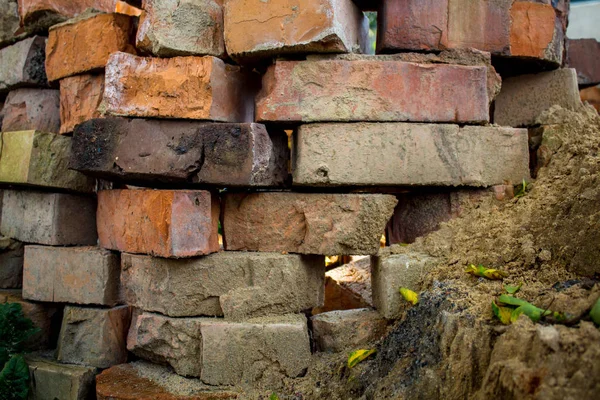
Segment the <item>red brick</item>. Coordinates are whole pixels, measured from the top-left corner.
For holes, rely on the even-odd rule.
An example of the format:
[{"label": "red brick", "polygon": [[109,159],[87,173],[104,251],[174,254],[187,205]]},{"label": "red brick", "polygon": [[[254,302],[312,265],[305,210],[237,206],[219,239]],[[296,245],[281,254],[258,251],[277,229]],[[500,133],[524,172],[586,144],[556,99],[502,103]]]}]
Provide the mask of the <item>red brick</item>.
[{"label": "red brick", "polygon": [[298,53],[339,53],[358,52],[366,50],[368,39],[368,32],[364,14],[349,0],[305,0],[301,2],[277,1],[229,0],[224,3],[225,29],[225,40],[228,53],[235,59],[255,58]]},{"label": "red brick", "polygon": [[223,122],[251,122],[253,118],[252,95],[249,91],[247,76],[237,67],[225,64],[222,60],[214,57],[177,57],[166,59],[137,57],[126,53],[114,53],[107,62],[104,99],[108,113],[113,115],[128,116],[211,120]]},{"label": "red brick", "polygon": [[217,197],[206,191],[137,190],[107,190],[98,192],[98,209],[97,214],[99,242],[101,247],[133,253],[140,253],[172,258],[187,257],[207,254],[219,251],[218,236],[219,202]]},{"label": "red brick", "polygon": [[392,214],[396,201],[393,195],[334,194],[272,193],[236,194],[225,195],[223,224],[225,246],[226,250],[263,251],[299,253],[304,254],[330,254],[345,255],[376,254],[379,248],[379,241],[384,231],[385,225]]},{"label": "red brick", "polygon": [[76,20],[55,26],[50,30],[46,50],[46,72],[49,80],[53,81],[70,76],[104,68],[111,53],[121,51],[135,54],[135,48],[133,47],[134,23],[131,17],[120,14],[97,14],[82,20]]},{"label": "red brick", "polygon": [[45,30],[51,26],[83,13],[86,9],[91,8],[106,12],[114,12],[117,0],[18,0],[18,7],[21,21],[27,30],[34,31]]},{"label": "red brick", "polygon": [[263,79],[263,88],[256,101],[257,121],[313,122],[318,121],[374,121],[457,122],[466,123],[489,121],[489,99],[486,67],[442,64],[421,64],[397,60],[387,57],[367,57],[351,59],[338,58],[330,59],[313,59],[305,61],[279,61],[268,69]]},{"label": "red brick", "polygon": [[60,80],[60,121],[61,119],[60,134],[71,133],[76,125],[91,119],[101,117],[98,108],[102,100],[104,88],[104,74],[84,74],[66,78]]},{"label": "red brick", "polygon": [[410,50],[420,50],[437,51],[450,48],[472,48],[490,52],[495,55],[542,59],[559,66],[562,62],[562,53],[566,26],[563,25],[564,2],[557,4],[556,12],[552,5],[539,2],[506,0],[388,0],[383,3],[379,14],[380,24],[377,48],[380,53]]},{"label": "red brick", "polygon": [[6,99],[3,113],[4,117],[2,121],[2,131],[7,132],[15,131],[36,130],[49,133],[58,133],[60,126],[59,101],[59,93],[57,90],[45,89],[30,89],[25,88],[13,90],[9,93]]},{"label": "red brick", "polygon": [[594,39],[568,39],[567,65],[571,68],[574,68],[577,72],[578,82],[580,86],[591,86],[600,84],[600,42]]}]

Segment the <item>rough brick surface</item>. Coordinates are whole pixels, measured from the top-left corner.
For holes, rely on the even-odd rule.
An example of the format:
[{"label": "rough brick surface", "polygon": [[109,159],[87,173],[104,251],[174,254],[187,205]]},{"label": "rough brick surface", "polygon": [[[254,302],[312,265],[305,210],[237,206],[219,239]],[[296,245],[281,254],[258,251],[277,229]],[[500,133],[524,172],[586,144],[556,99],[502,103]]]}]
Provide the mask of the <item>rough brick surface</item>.
[{"label": "rough brick surface", "polygon": [[329,53],[366,52],[368,41],[368,28],[363,13],[349,0],[332,0],[280,1],[261,2],[245,0],[229,0],[224,3],[225,21],[225,41],[228,52],[234,59],[255,58],[294,53]]},{"label": "rough brick surface", "polygon": [[37,400],[53,400],[57,399],[72,400],[83,400],[91,398],[95,391],[95,377],[99,370],[93,367],[79,366],[59,363],[48,357],[43,358],[34,355],[32,356],[27,356],[27,362],[31,379],[30,380],[30,396]]},{"label": "rough brick surface", "polygon": [[51,133],[58,133],[60,128],[60,117],[59,110],[60,98],[58,90],[44,89],[35,89],[23,88],[11,91],[7,97],[4,106],[2,124],[2,131],[5,132],[31,130],[36,130]]},{"label": "rough brick surface", "polygon": [[10,44],[14,42],[23,36],[16,34],[20,27],[18,9],[17,0],[0,0],[0,48]]},{"label": "rough brick surface", "polygon": [[379,247],[380,238],[397,202],[394,196],[382,195],[338,194],[270,193],[245,194],[226,194],[224,204],[224,231],[225,249],[232,250],[265,251],[328,255],[333,254],[357,255],[362,254],[375,254]]},{"label": "rough brick surface", "polygon": [[241,322],[204,318],[173,318],[151,313],[143,312],[134,316],[127,340],[128,349],[138,356],[151,361],[170,364],[179,375],[198,376],[205,383],[211,385],[234,385],[243,381],[252,382],[258,379],[264,374],[285,375],[291,377],[298,377],[308,365],[310,358],[310,346],[306,318],[300,315],[291,315],[263,318]]},{"label": "rough brick surface", "polygon": [[269,67],[263,79],[263,88],[257,98],[256,109],[257,121],[311,122],[320,121],[402,121],[425,122],[484,122],[489,121],[487,67],[440,64],[420,64],[373,56],[354,60],[338,59],[313,59],[305,61],[279,61]]},{"label": "rough brick surface", "polygon": [[213,57],[178,57],[167,59],[137,57],[126,53],[116,53],[111,55],[106,67],[106,75],[104,99],[107,113],[114,115],[129,116],[212,120],[224,122],[251,122],[253,118],[252,95],[249,91],[247,77],[238,67],[227,65],[220,59]]},{"label": "rough brick surface", "polygon": [[114,12],[117,0],[79,0],[75,1],[71,0],[18,0],[20,18],[23,24],[28,31],[43,31],[54,25],[76,16],[91,8],[105,12]]},{"label": "rough brick surface", "polygon": [[29,243],[58,246],[63,245],[95,245],[97,240],[95,215],[96,205],[95,198],[58,193],[5,190],[3,198],[2,216],[0,220],[0,233],[5,236]]},{"label": "rough brick surface", "polygon": [[539,2],[504,0],[389,0],[382,3],[379,13],[379,25],[377,50],[382,53],[411,50],[416,51],[436,51],[455,48],[473,48],[497,55],[541,59],[559,66],[562,61],[565,28],[552,5]]},{"label": "rough brick surface", "polygon": [[95,247],[71,247],[67,248],[43,246],[26,246],[23,270],[24,279],[23,286],[23,297],[30,300],[84,304],[92,304],[114,306],[119,300],[119,283],[120,263],[119,256],[115,253]]},{"label": "rough brick surface", "polygon": [[95,180],[80,173],[68,169],[68,163],[71,156],[71,138],[51,133],[44,133],[36,131],[21,131],[17,132],[0,132],[1,145],[0,160],[0,182],[44,187],[65,189],[82,192],[93,192],[95,185]]},{"label": "rough brick surface", "polygon": [[568,109],[577,109],[581,104],[578,88],[577,78],[575,69],[566,68],[552,71],[514,77],[505,79],[502,85],[502,89],[496,100],[494,111],[494,123],[507,126],[526,126],[535,125],[537,117],[555,104]]},{"label": "rough brick surface", "polygon": [[361,348],[380,338],[385,334],[387,323],[385,319],[376,311],[363,308],[364,309],[331,311],[311,317],[314,337],[318,351],[326,351],[339,352],[349,349],[353,349]]},{"label": "rough brick surface", "polygon": [[74,149],[70,167],[100,178],[150,183],[158,182],[186,184],[206,184],[228,186],[283,186],[287,181],[289,156],[288,139],[284,131],[271,128],[269,133],[263,125],[250,123],[239,124],[227,123],[204,123],[192,121],[167,121],[144,119],[107,118],[92,120],[78,126],[74,133]]},{"label": "rough brick surface", "polygon": [[585,87],[600,84],[600,56],[600,42],[594,39],[572,39],[568,40],[567,65],[576,70],[579,85]]},{"label": "rough brick surface", "polygon": [[132,253],[150,254],[162,257],[189,257],[213,253],[219,250],[218,236],[219,202],[217,197],[206,191],[138,190],[106,190],[98,192],[98,209],[97,214],[99,242],[101,247]]},{"label": "rough brick surface", "polygon": [[167,57],[189,55],[208,55],[220,57],[225,55],[225,49],[223,33],[223,12],[220,0],[183,0],[176,3],[170,0],[145,0],[144,11],[141,16],[136,39],[136,47],[148,53],[161,57]]},{"label": "rough brick surface", "polygon": [[597,87],[592,87],[584,89],[580,91],[581,100],[589,103],[593,106],[600,112],[600,87],[596,86]]},{"label": "rough brick surface", "polygon": [[238,319],[269,314],[281,314],[299,312],[323,304],[323,284],[325,269],[324,259],[320,256],[286,255],[275,253],[222,252],[204,257],[185,260],[174,260],[127,254],[122,254],[122,267],[121,278],[125,301],[134,307],[175,317],[188,316],[224,316],[228,319]]},{"label": "rough brick surface", "polygon": [[372,307],[371,284],[370,257],[367,256],[332,269],[326,272],[325,277],[325,301],[323,306],[313,309],[313,314],[317,314],[330,311],[364,308]]},{"label": "rough brick surface", "polygon": [[[53,81],[70,76],[104,68],[111,53],[122,51],[126,52],[135,53],[135,49],[132,44],[134,25],[133,19],[128,15],[114,14],[97,14],[81,20],[76,20],[55,26],[50,30],[46,51],[46,70],[49,81]],[[95,46],[89,46],[92,42]]]},{"label": "rough brick surface", "polygon": [[202,384],[198,379],[183,377],[172,372],[170,368],[142,361],[137,361],[132,363],[117,365],[106,370],[97,377],[97,400],[104,400],[218,400],[239,398],[237,393],[227,388],[217,388]]},{"label": "rough brick surface", "polygon": [[0,50],[0,94],[19,87],[46,86],[48,85],[44,64],[45,56],[46,38],[35,36],[34,37],[23,40]]},{"label": "rough brick surface", "polygon": [[81,364],[101,368],[107,368],[113,365],[126,362],[127,358],[126,338],[131,318],[131,309],[127,306],[121,306],[107,309],[66,306],[64,312],[63,320],[58,343],[57,354],[58,361],[74,364]]},{"label": "rough brick surface", "polygon": [[6,289],[21,288],[22,286],[23,263],[24,247],[23,243],[9,238],[0,236],[0,289]]},{"label": "rough brick surface", "polygon": [[375,307],[381,315],[388,319],[395,319],[400,318],[408,303],[402,297],[399,291],[399,287],[404,287],[419,293],[421,288],[419,285],[422,278],[433,268],[437,265],[438,260],[426,255],[415,253],[408,254],[387,254],[378,256],[372,258],[372,280],[373,302]]},{"label": "rough brick surface", "polygon": [[393,123],[356,123],[352,124],[316,124],[302,125],[296,133],[293,162],[293,181],[295,185],[318,186],[376,186],[395,185],[491,186],[507,180],[518,183],[529,176],[528,153],[528,134],[526,129],[468,126],[461,128],[457,125]]},{"label": "rough brick surface", "polygon": [[27,348],[33,350],[45,349],[52,345],[54,333],[55,322],[56,318],[60,316],[59,310],[60,306],[55,304],[32,302],[27,301],[22,298],[20,290],[0,290],[0,304],[9,303],[17,303],[21,304],[24,316],[32,320],[34,325],[41,330],[37,333],[29,338],[26,343]]},{"label": "rough brick surface", "polygon": [[60,119],[61,123],[60,130],[60,134],[71,133],[76,125],[91,119],[100,117],[100,113],[98,109],[102,100],[104,89],[104,73],[99,74],[84,74],[66,78],[60,80]]}]

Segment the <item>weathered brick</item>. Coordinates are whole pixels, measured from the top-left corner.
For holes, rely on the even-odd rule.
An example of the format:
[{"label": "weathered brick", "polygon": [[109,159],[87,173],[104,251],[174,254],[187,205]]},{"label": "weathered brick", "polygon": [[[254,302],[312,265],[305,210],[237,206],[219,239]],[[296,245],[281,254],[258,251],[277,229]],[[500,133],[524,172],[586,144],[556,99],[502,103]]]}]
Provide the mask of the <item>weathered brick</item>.
[{"label": "weathered brick", "polygon": [[60,314],[59,310],[61,307],[55,304],[32,302],[27,301],[22,298],[20,290],[0,290],[0,304],[9,303],[17,303],[21,304],[24,316],[32,320],[34,326],[41,330],[29,338],[26,343],[27,348],[31,350],[36,350],[45,349],[52,346],[55,339],[53,330],[57,318]]},{"label": "weathered brick", "polygon": [[0,93],[4,93],[20,87],[44,87],[48,85],[44,64],[45,56],[46,38],[35,36],[30,38],[22,40],[10,46],[4,48],[0,50]]},{"label": "weathered brick", "polygon": [[66,306],[64,312],[57,350],[57,361],[73,364],[81,364],[101,368],[107,368],[127,361],[127,351],[126,340],[131,318],[131,309],[127,306],[121,306],[113,308],[86,308],[70,306]]},{"label": "weathered brick", "polygon": [[0,48],[13,43],[18,40],[23,38],[26,34],[16,34],[20,27],[20,23],[18,11],[17,0],[0,0]]},{"label": "weathered brick", "polygon": [[27,356],[27,364],[29,368],[30,378],[30,396],[36,400],[86,400],[92,398],[95,391],[95,377],[99,372],[98,368],[83,366],[79,366],[59,363],[48,357],[43,357],[35,355]]},{"label": "weathered brick", "polygon": [[360,121],[460,122],[465,123],[487,122],[489,118],[489,101],[487,77],[488,69],[484,66],[471,66],[408,62],[382,56],[362,56],[353,60],[340,58],[321,59],[317,58],[304,61],[279,61],[269,67],[263,79],[263,87],[256,101],[257,120],[291,122],[337,121],[341,122]]},{"label": "weathered brick", "polygon": [[397,202],[394,196],[384,195],[340,194],[315,194],[280,192],[250,194],[234,193],[225,195],[223,221],[225,249],[232,250],[285,252],[308,254],[342,254],[346,255],[375,254],[379,247],[380,238]]},{"label": "weathered brick", "polygon": [[582,101],[590,103],[600,114],[600,86],[586,88],[580,91],[580,96]]},{"label": "weathered brick", "polygon": [[420,282],[429,271],[437,265],[437,259],[426,255],[416,253],[402,254],[386,254],[384,250],[384,253],[372,258],[372,284],[373,302],[375,307],[381,315],[388,319],[396,319],[400,317],[403,310],[405,310],[408,303],[402,297],[398,289],[404,287],[416,292],[420,292]]},{"label": "weathered brick", "polygon": [[2,142],[2,151],[0,155],[0,182],[25,185],[65,189],[83,192],[93,192],[95,185],[95,180],[80,173],[68,169],[68,161],[71,156],[71,138],[51,133],[45,133],[37,131],[21,131],[17,132],[0,132],[0,138]]},{"label": "weathered brick", "polygon": [[332,53],[365,52],[368,45],[368,27],[364,14],[349,0],[308,0],[301,2],[276,1],[262,2],[243,0],[229,0],[224,3],[225,27],[225,41],[228,53],[235,59],[253,59],[285,54],[308,53]]},{"label": "weathered brick", "polygon": [[144,310],[158,312],[174,317],[191,316],[224,316],[228,319],[240,319],[270,314],[281,314],[299,312],[323,304],[323,284],[325,269],[324,257],[318,256],[285,255],[276,253],[220,252],[209,256],[191,259],[174,260],[127,254],[122,255],[121,277],[124,297],[128,304]]},{"label": "weathered brick", "polygon": [[205,383],[211,385],[233,385],[243,382],[253,382],[266,373],[291,377],[298,377],[308,365],[310,358],[310,346],[306,318],[300,315],[289,315],[248,320],[244,322],[234,322],[210,318],[173,318],[151,313],[143,312],[134,316],[127,340],[128,349],[138,356],[151,361],[171,365],[178,374],[188,376],[197,376]]},{"label": "weathered brick", "polygon": [[60,99],[58,90],[22,88],[9,92],[4,105],[2,127],[3,132],[34,130],[50,133],[59,133],[60,121],[59,107]]},{"label": "weathered brick", "polygon": [[176,3],[170,0],[145,0],[144,11],[141,16],[136,39],[136,47],[148,53],[161,57],[193,55],[209,55],[219,57],[225,56],[225,49],[223,33],[223,11],[220,0],[183,0]]},{"label": "weathered brick", "polygon": [[522,129],[476,126],[465,126],[436,124],[382,123],[363,123],[341,124],[310,124],[300,126],[295,135],[292,171],[294,184],[302,186],[400,186],[404,185],[455,186],[489,186],[503,183],[506,179],[516,183],[529,176],[528,130]]},{"label": "weathered brick", "polygon": [[379,25],[377,51],[383,53],[411,50],[416,51],[437,51],[456,48],[473,48],[497,55],[540,59],[559,66],[562,62],[565,28],[552,5],[539,2],[506,0],[389,0],[382,3],[379,14]]},{"label": "weathered brick", "polygon": [[67,194],[26,191],[4,190],[2,213],[0,220],[0,234],[23,242],[57,246],[64,245],[95,245],[97,241],[95,212],[96,208],[96,202],[94,198]]},{"label": "weathered brick", "polygon": [[70,167],[103,179],[151,183],[207,184],[226,186],[282,186],[287,182],[289,153],[287,136],[283,130],[272,129],[268,132],[263,125],[251,123],[236,124],[230,123],[205,123],[193,121],[170,121],[145,119],[108,118],[91,120],[78,126],[74,133],[74,149]]},{"label": "weathered brick", "polygon": [[598,61],[600,58],[600,42],[594,39],[570,39],[567,43],[568,48],[567,57],[567,66],[576,69],[579,85],[583,87],[596,85],[600,84],[600,64]]},{"label": "weathered brick", "polygon": [[351,310],[342,310],[327,312],[311,317],[314,338],[318,351],[340,352],[349,349],[355,350],[381,338],[386,333],[387,322],[378,312],[366,308]]},{"label": "weathered brick", "polygon": [[101,11],[110,12],[114,11],[117,0],[79,0],[75,1],[71,0],[18,0],[20,19],[26,30],[31,31],[44,31],[54,25],[76,16],[91,8]]},{"label": "weathered brick", "polygon": [[566,68],[535,74],[524,75],[508,78],[503,81],[502,89],[496,100],[494,110],[494,123],[507,126],[526,126],[535,125],[537,117],[543,112],[555,105],[574,110],[581,106],[581,101],[579,95],[576,70]]},{"label": "weathered brick", "polygon": [[162,257],[189,257],[213,253],[219,250],[218,236],[219,204],[218,198],[207,191],[139,190],[106,190],[98,192],[98,204],[97,217],[99,242],[101,247],[126,252],[150,254]]},{"label": "weathered brick", "polygon": [[[134,22],[132,18],[126,15],[111,13],[113,14],[94,14],[84,19],[78,19],[54,26],[50,29],[46,51],[46,72],[49,80],[52,81],[78,74],[103,69],[107,62],[111,53],[122,51],[135,54],[133,43]],[[89,46],[92,42],[95,46]]]},{"label": "weathered brick", "polygon": [[226,122],[253,122],[252,94],[247,80],[248,76],[237,67],[225,64],[222,60],[211,56],[199,57],[178,57],[166,59],[138,57],[130,54],[118,52],[111,55],[106,67],[106,74],[104,98],[106,110],[109,114],[125,116],[172,118],[211,120]]},{"label": "weathered brick", "polygon": [[142,361],[137,361],[132,363],[117,365],[102,372],[97,378],[97,400],[218,400],[239,398],[236,392],[228,388],[218,388],[203,384],[200,380],[193,378],[186,378],[172,372],[170,368]]},{"label": "weathered brick", "polygon": [[120,262],[118,254],[95,247],[70,247],[26,246],[23,269],[23,298],[30,300],[84,304],[92,304],[113,306],[119,302],[119,284]]},{"label": "weathered brick", "polygon": [[22,288],[22,283],[24,246],[21,242],[5,237],[0,237],[0,289],[5,289]]},{"label": "weathered brick", "polygon": [[60,133],[64,134],[72,132],[77,125],[91,119],[100,117],[100,113],[98,109],[102,100],[104,89],[104,73],[98,74],[84,74],[65,78],[60,80]]}]

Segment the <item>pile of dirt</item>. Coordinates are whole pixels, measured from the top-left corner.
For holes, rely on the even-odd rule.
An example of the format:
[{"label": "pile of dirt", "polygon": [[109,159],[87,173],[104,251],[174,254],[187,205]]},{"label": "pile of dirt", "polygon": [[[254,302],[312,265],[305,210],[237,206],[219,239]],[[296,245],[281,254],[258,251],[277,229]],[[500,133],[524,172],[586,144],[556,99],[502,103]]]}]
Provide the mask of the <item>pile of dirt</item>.
[{"label": "pile of dirt", "polygon": [[[572,326],[552,325],[546,322],[534,324],[524,315],[512,326],[504,326],[493,318],[490,305],[494,298],[503,293],[503,284],[524,284],[518,296],[540,307],[563,312],[573,317],[583,315],[600,295],[600,118],[593,108],[586,106],[576,112],[554,107],[538,118],[544,134],[538,153],[544,164],[524,196],[502,205],[490,200],[464,212],[460,217],[442,225],[440,230],[418,240],[411,246],[394,246],[385,250],[389,253],[420,252],[439,258],[439,265],[427,276],[419,304],[408,310],[386,338],[376,345],[377,355],[352,369],[345,368],[346,354],[318,354],[305,379],[288,382],[287,392],[290,399],[390,399],[413,398],[422,399],[450,398],[513,399],[592,398],[600,392],[600,330],[590,322],[577,320]],[[473,277],[463,271],[471,263],[506,271],[510,276],[502,282]]]}]

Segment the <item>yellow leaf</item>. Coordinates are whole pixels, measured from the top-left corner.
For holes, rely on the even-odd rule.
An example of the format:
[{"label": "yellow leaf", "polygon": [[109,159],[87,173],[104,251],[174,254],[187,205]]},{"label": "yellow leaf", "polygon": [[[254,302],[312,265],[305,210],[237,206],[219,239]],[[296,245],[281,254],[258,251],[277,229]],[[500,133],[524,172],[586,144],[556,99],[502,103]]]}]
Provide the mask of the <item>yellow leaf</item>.
[{"label": "yellow leaf", "polygon": [[353,352],[349,355],[347,364],[349,368],[352,368],[362,361],[364,360],[376,352],[376,350],[374,349],[366,350],[364,349],[360,349]]},{"label": "yellow leaf", "polygon": [[399,290],[404,299],[414,305],[418,304],[418,294],[415,292],[409,289],[405,288],[400,288]]},{"label": "yellow leaf", "polygon": [[477,266],[470,264],[465,270],[465,272],[475,276],[482,277],[492,280],[500,280],[509,275],[506,272],[494,269],[488,269],[481,265]]},{"label": "yellow leaf", "polygon": [[513,309],[508,307],[501,307],[497,305],[493,300],[492,303],[492,309],[493,313],[503,324],[508,325],[512,322],[511,320],[511,316]]}]

